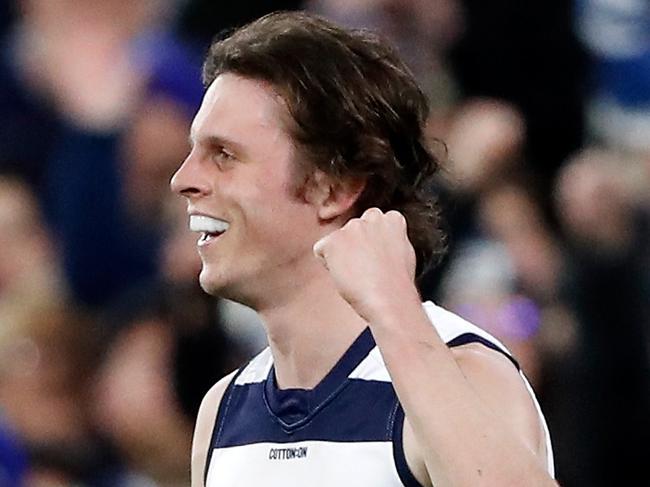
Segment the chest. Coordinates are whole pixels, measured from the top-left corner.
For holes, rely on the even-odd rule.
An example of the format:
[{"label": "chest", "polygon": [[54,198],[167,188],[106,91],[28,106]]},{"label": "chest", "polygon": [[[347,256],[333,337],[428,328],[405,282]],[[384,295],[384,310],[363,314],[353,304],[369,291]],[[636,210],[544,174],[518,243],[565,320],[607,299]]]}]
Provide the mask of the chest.
[{"label": "chest", "polygon": [[212,446],[212,451],[209,463],[206,487],[229,487],[258,485],[262,480],[265,487],[316,486],[347,485],[385,487],[402,486],[395,458],[395,432],[400,408],[391,383],[359,380],[348,380],[337,390],[324,397],[316,397],[291,391],[278,395],[265,393],[264,383],[235,386],[225,400]]}]

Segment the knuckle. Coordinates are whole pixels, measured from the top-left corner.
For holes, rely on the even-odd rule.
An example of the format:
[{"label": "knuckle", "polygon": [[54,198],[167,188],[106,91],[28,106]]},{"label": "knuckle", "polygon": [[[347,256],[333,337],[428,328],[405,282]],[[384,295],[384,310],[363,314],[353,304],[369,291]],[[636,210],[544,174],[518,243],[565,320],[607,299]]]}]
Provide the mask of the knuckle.
[{"label": "knuckle", "polygon": [[374,218],[382,215],[383,214],[381,210],[380,209],[375,207],[371,207],[364,211],[364,212],[361,218],[367,219],[368,218]]},{"label": "knuckle", "polygon": [[347,230],[356,229],[360,227],[363,221],[359,218],[351,218],[342,228],[342,230]]},{"label": "knuckle", "polygon": [[313,246],[313,250],[314,254],[319,255],[323,255],[323,254],[328,243],[328,241],[329,237],[324,237],[319,240],[315,242]]},{"label": "knuckle", "polygon": [[400,212],[396,210],[390,210],[390,211],[386,213],[387,219],[388,218],[393,221],[397,222],[401,224],[406,225],[407,222],[405,216]]}]

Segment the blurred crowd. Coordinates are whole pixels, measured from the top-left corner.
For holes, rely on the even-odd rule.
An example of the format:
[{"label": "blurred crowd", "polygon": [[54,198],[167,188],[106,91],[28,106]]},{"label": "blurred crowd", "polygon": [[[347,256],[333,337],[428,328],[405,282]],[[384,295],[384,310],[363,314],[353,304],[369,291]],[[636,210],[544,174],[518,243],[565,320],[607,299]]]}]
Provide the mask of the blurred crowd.
[{"label": "blurred crowd", "polygon": [[202,96],[200,61],[213,35],[273,10],[305,8],[348,26],[377,29],[397,46],[430,98],[432,110],[427,132],[445,164],[434,188],[447,217],[448,257],[419,282],[423,294],[495,334],[513,351],[537,391],[550,426],[559,481],[564,487],[634,485],[643,478],[650,428],[650,5],[646,0],[578,0],[511,2],[504,0],[240,0],[234,3],[197,0],[6,0],[0,4],[0,487],[170,487],[189,485],[189,454],[193,424],[202,396],[214,382],[265,346],[263,332],[254,313],[236,304],[207,297],[198,286],[199,261],[181,201],[169,194],[168,180],[188,151],[188,129]]}]

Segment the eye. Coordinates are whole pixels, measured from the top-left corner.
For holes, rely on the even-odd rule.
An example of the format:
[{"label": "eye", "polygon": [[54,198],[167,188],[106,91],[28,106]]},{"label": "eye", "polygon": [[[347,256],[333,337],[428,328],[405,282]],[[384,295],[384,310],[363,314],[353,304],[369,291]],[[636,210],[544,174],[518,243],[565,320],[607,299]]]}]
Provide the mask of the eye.
[{"label": "eye", "polygon": [[231,152],[221,146],[214,147],[213,158],[216,163],[221,165],[230,163],[236,159],[235,155]]}]

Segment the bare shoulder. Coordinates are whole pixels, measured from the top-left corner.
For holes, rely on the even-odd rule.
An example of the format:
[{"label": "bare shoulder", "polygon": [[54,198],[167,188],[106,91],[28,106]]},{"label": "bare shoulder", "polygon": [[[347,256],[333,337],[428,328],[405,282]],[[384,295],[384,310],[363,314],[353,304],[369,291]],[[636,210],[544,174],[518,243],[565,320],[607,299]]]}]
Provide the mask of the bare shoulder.
[{"label": "bare shoulder", "polygon": [[[544,424],[524,379],[514,365],[506,356],[483,345],[472,343],[450,349],[455,360],[463,375],[485,408],[499,418],[501,424],[509,429],[533,453],[545,471],[547,467],[546,435]],[[409,468],[420,484],[426,487],[432,485],[425,464],[424,451],[419,444],[408,417],[404,420],[403,433],[404,451]]]},{"label": "bare shoulder", "polygon": [[468,344],[451,349],[453,354],[460,369],[477,394],[494,414],[498,415],[527,446],[534,452],[541,462],[545,464],[547,456],[545,430],[535,402],[522,376],[510,360],[502,354],[479,344]]},{"label": "bare shoulder", "polygon": [[191,483],[192,487],[203,487],[207,455],[211,440],[217,413],[221,400],[227,388],[237,371],[234,371],[221,379],[207,392],[203,399],[199,410],[195,427],[192,448],[191,475]]}]

